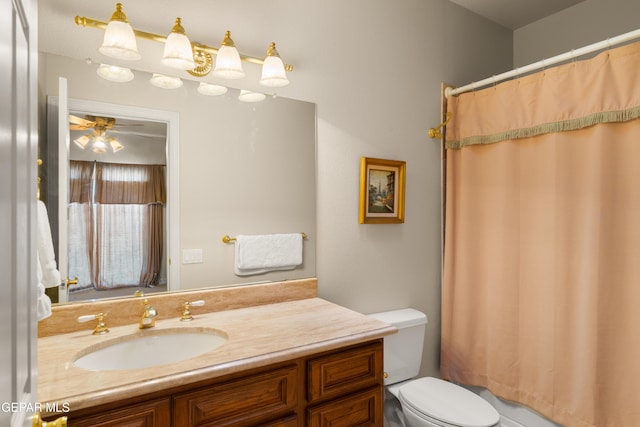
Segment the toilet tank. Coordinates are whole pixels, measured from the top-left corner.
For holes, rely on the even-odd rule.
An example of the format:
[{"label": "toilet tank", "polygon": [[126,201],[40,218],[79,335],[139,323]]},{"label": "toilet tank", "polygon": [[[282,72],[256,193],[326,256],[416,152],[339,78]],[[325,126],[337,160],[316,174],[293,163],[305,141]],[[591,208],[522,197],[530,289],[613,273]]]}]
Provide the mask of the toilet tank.
[{"label": "toilet tank", "polygon": [[381,321],[395,326],[399,331],[395,334],[384,336],[384,370],[387,375],[385,385],[397,383],[417,376],[421,365],[423,346],[427,317],[423,312],[410,308],[371,314],[369,316]]}]

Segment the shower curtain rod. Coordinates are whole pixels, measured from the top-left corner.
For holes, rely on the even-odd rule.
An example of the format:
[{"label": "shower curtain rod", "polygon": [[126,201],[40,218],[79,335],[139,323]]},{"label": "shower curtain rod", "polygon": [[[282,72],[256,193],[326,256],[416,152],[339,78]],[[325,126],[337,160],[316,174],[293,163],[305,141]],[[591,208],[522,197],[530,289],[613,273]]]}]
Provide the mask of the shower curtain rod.
[{"label": "shower curtain rod", "polygon": [[454,96],[466,92],[470,91],[514,77],[571,59],[593,52],[611,47],[640,37],[640,29],[605,40],[546,59],[494,76],[454,89],[450,87],[446,88],[444,93],[446,97]]}]

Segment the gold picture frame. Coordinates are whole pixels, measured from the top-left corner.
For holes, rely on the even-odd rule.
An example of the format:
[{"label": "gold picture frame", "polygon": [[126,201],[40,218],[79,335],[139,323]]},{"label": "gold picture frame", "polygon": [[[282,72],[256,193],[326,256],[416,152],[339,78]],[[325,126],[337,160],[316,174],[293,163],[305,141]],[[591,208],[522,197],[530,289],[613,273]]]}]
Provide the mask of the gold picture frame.
[{"label": "gold picture frame", "polygon": [[360,224],[404,223],[405,186],[406,162],[401,161],[362,157],[360,168],[360,201],[359,220]]}]

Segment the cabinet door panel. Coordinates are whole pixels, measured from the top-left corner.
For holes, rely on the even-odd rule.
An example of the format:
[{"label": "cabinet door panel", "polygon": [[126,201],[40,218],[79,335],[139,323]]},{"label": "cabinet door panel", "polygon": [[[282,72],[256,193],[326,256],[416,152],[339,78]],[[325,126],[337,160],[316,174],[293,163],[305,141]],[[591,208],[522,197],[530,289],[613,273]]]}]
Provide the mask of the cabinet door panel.
[{"label": "cabinet door panel", "polygon": [[178,394],[174,398],[174,427],[185,427],[212,426],[218,427],[229,426],[244,426],[261,425],[279,416],[284,416],[294,412],[297,404],[297,384],[298,378],[296,365],[291,365],[276,370],[259,373],[238,379],[213,385],[196,391]]},{"label": "cabinet door panel", "polygon": [[377,384],[382,384],[383,360],[381,341],[367,345],[313,359],[308,362],[308,373],[309,377],[308,392],[308,402],[316,402],[326,399],[339,396]]},{"label": "cabinet door panel", "polygon": [[70,427],[171,427],[171,416],[170,399],[166,398],[140,404],[103,412],[97,414],[76,419],[69,419],[67,425]]},{"label": "cabinet door panel", "polygon": [[308,414],[307,423],[308,427],[364,427],[368,426],[375,427],[383,427],[383,401],[382,386],[371,388],[371,389],[313,407],[308,410]]}]

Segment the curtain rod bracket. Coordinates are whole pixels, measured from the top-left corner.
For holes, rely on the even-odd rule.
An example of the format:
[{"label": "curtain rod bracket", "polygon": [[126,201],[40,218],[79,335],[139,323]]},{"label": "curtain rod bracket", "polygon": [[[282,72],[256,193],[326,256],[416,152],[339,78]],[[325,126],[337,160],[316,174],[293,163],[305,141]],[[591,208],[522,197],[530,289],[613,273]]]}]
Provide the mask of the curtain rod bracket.
[{"label": "curtain rod bracket", "polygon": [[441,131],[442,128],[446,126],[449,122],[451,118],[451,112],[447,112],[446,115],[445,121],[439,125],[435,128],[430,128],[428,132],[429,137],[433,139],[439,138],[443,138],[443,134]]}]

